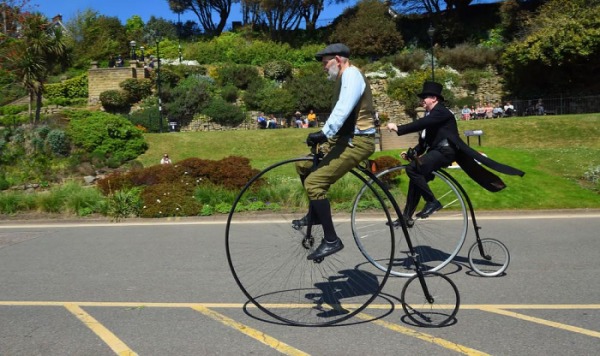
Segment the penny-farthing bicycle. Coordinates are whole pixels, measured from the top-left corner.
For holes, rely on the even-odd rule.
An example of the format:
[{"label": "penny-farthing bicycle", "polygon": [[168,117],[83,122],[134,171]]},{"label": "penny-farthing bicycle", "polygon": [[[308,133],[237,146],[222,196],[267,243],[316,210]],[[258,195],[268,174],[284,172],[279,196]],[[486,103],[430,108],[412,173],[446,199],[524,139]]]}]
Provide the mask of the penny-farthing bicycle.
[{"label": "penny-farthing bicycle", "polygon": [[[303,187],[295,168],[297,162],[310,161],[315,168],[323,155],[313,146],[314,155],[287,160],[269,166],[250,180],[235,199],[227,221],[226,232],[226,252],[230,268],[237,283],[249,301],[269,316],[289,324],[305,326],[326,326],[346,320],[365,309],[380,293],[392,271],[395,255],[395,227],[386,201],[394,198],[387,189],[368,168],[368,164],[361,165],[347,174],[330,188],[329,193],[333,206],[339,206],[334,216],[338,231],[346,243],[345,249],[320,261],[311,261],[306,258],[319,244],[323,236],[322,226],[310,223],[303,227],[292,225],[289,212],[303,202],[302,215],[308,204]],[[454,283],[447,277],[436,272],[423,272],[410,241],[409,230],[401,220],[399,226],[413,258],[415,276],[406,282],[401,297],[403,308],[411,320],[422,326],[443,326],[453,319],[459,308],[459,293]],[[348,222],[357,220],[352,218],[353,204],[356,200],[357,192],[361,192],[361,209],[366,213],[357,221],[361,224],[382,227],[368,232],[369,254],[376,257],[377,263],[365,263],[364,249],[350,245],[349,234],[355,230]],[[252,222],[245,210],[256,210],[267,206],[272,213],[270,218]],[[413,299],[419,290],[421,297]],[[400,211],[394,211],[396,215],[401,216]],[[341,228],[346,225],[346,232]]]},{"label": "penny-farthing bicycle", "polygon": [[[505,245],[498,240],[489,238],[481,239],[479,233],[480,227],[477,222],[472,202],[462,185],[447,171],[441,169],[433,172],[434,178],[429,184],[436,198],[441,202],[443,209],[425,219],[416,218],[408,224],[410,237],[417,255],[413,258],[408,247],[399,243],[397,255],[394,260],[391,274],[406,277],[414,276],[416,267],[413,261],[417,260],[424,271],[438,271],[450,263],[462,248],[467,235],[470,215],[476,240],[469,250],[468,259],[470,267],[480,276],[489,277],[498,276],[504,273],[510,261],[510,254]],[[352,226],[357,244],[367,259],[382,270],[387,269],[387,261],[378,256],[378,251],[371,251],[369,239],[361,236],[374,233],[374,230],[383,228],[360,223],[363,214],[372,212],[361,209],[363,199],[369,200],[369,193],[363,198],[363,190],[366,194],[366,185],[359,192],[353,206],[352,217]],[[406,203],[409,179],[405,172],[406,166],[400,165],[376,173],[377,178],[385,183],[393,199],[388,201],[388,209],[393,212],[401,210],[394,204],[404,207]],[[398,214],[394,218],[396,228],[400,227]],[[415,211],[420,210],[425,202],[421,200]]]}]

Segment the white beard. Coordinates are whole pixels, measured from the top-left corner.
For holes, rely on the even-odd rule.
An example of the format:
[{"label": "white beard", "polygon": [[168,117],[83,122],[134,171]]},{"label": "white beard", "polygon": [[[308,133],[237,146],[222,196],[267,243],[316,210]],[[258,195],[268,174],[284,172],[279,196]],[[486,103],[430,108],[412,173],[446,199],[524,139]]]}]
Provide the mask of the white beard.
[{"label": "white beard", "polygon": [[339,67],[336,65],[332,66],[328,69],[328,80],[335,81],[337,78],[339,74]]}]

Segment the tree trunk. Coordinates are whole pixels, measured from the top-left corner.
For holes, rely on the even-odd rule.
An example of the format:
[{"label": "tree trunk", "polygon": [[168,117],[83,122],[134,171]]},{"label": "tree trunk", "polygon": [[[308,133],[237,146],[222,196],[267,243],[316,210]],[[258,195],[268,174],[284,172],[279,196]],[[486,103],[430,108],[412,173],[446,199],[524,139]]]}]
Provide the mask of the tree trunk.
[{"label": "tree trunk", "polygon": [[34,124],[37,125],[40,121],[40,116],[42,105],[42,93],[40,92],[36,94],[36,104],[35,119]]}]

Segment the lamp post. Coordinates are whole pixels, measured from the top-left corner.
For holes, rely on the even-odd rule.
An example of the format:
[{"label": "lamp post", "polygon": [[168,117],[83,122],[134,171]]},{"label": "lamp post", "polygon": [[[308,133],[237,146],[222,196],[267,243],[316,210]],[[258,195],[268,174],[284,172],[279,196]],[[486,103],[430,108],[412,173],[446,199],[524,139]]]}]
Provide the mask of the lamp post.
[{"label": "lamp post", "polygon": [[132,40],[129,44],[130,44],[131,52],[130,59],[132,60],[136,60],[136,54],[135,50],[136,46],[136,41]]},{"label": "lamp post", "polygon": [[156,73],[158,102],[159,118],[159,132],[162,133],[163,131],[163,122],[162,109],[161,90],[160,67],[160,46],[159,48],[160,41],[160,37],[157,35],[155,39],[156,43],[157,50],[156,54],[157,58],[157,69]]},{"label": "lamp post", "polygon": [[181,38],[181,29],[180,12],[177,13],[178,17],[178,25],[177,29],[178,45],[179,63],[180,65],[182,61],[182,57]]},{"label": "lamp post", "polygon": [[144,46],[140,46],[141,55],[140,57],[140,61],[144,62],[145,61],[144,48],[145,50]]},{"label": "lamp post", "polygon": [[431,80],[435,82],[434,71],[434,51],[433,38],[435,33],[435,29],[431,23],[430,26],[427,31],[428,35],[430,39],[431,55]]}]

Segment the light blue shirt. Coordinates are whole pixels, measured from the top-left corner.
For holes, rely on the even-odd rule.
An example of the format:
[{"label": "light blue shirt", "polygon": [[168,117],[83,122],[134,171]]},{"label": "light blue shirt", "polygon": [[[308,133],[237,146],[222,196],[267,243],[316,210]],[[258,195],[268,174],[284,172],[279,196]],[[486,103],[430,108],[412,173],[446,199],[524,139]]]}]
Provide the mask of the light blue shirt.
[{"label": "light blue shirt", "polygon": [[[364,79],[358,68],[351,66],[344,70],[341,77],[341,89],[339,97],[333,109],[322,130],[327,138],[331,138],[336,134],[350,115],[362,96],[366,87],[366,84]],[[361,131],[355,130],[355,133],[368,134],[375,133],[375,127]]]}]

